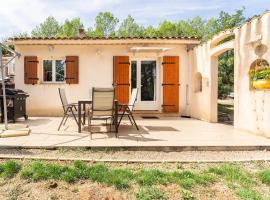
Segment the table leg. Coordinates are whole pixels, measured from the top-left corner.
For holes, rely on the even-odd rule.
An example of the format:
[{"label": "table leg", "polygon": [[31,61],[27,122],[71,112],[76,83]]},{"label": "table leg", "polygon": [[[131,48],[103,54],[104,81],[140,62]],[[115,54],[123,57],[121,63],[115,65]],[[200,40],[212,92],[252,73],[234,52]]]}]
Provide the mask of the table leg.
[{"label": "table leg", "polygon": [[115,104],[115,118],[114,122],[116,135],[117,137],[118,129],[118,101],[116,101]]},{"label": "table leg", "polygon": [[83,107],[84,114],[83,115],[83,123],[85,126],[85,122],[86,112],[86,104],[84,104]]},{"label": "table leg", "polygon": [[81,133],[81,104],[79,101],[78,106],[78,132]]}]

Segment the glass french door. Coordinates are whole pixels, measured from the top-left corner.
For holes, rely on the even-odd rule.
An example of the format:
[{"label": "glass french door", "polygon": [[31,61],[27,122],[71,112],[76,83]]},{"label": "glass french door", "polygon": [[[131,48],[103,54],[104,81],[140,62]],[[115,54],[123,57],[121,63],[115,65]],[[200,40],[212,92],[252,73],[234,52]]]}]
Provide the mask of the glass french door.
[{"label": "glass french door", "polygon": [[132,61],[131,62],[131,89],[136,87],[140,89],[139,90],[137,101],[135,107],[136,110],[158,110],[158,101],[157,96],[158,98],[157,89],[157,77],[158,72],[157,67],[157,61],[155,60],[134,60]]}]

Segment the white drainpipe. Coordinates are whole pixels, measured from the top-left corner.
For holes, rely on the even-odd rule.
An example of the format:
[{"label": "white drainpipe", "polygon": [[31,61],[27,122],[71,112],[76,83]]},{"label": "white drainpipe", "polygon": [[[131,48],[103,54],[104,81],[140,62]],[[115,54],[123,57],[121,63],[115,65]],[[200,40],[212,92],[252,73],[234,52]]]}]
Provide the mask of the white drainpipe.
[{"label": "white drainpipe", "polygon": [[188,56],[187,63],[187,78],[185,87],[186,97],[186,103],[185,116],[190,116],[190,69],[191,59],[190,52],[191,50],[189,46],[187,44],[187,58]]}]

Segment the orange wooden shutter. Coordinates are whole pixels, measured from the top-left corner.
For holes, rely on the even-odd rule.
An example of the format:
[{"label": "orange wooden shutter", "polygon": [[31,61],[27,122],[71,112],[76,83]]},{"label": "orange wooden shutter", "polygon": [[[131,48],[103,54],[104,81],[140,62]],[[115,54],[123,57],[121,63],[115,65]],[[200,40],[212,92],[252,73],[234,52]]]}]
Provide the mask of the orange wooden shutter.
[{"label": "orange wooden shutter", "polygon": [[163,89],[163,112],[179,112],[179,57],[177,56],[164,56],[163,59],[163,85],[162,83]]},{"label": "orange wooden shutter", "polygon": [[129,67],[130,65],[128,56],[114,56],[113,59],[113,84],[115,88],[115,98],[120,102],[118,103],[127,104],[129,101],[129,85],[130,87],[129,78]]},{"label": "orange wooden shutter", "polygon": [[24,83],[27,84],[37,84],[38,80],[38,61],[37,56],[25,56],[24,59]]},{"label": "orange wooden shutter", "polygon": [[69,84],[78,84],[79,82],[79,57],[77,56],[66,56],[66,62],[65,60],[66,66],[66,83]]}]

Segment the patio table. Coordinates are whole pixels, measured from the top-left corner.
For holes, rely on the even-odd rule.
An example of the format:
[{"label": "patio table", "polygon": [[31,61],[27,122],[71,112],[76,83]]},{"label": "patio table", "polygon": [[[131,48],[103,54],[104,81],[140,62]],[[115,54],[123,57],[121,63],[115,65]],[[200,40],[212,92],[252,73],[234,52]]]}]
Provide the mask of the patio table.
[{"label": "patio table", "polygon": [[[83,107],[84,112],[87,104],[90,105],[92,104],[92,100],[79,100],[78,103],[78,132],[81,133],[82,126],[81,128],[82,123],[81,119],[82,115],[82,112],[81,111]],[[118,122],[118,100],[116,100],[114,101],[115,105],[114,122],[115,130],[117,134],[118,132],[118,125],[119,127]],[[84,124],[85,122],[85,117],[84,119]]]}]

